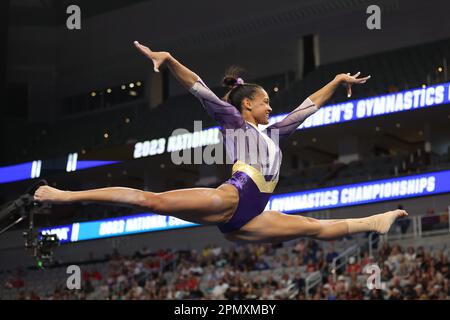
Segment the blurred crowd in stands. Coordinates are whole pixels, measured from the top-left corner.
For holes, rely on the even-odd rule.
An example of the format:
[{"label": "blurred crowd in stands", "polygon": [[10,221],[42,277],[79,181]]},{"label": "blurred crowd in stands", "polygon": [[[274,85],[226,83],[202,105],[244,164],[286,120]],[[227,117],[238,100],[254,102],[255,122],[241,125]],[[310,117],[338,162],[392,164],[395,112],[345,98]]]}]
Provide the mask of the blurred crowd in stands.
[{"label": "blurred crowd in stands", "polygon": [[[11,273],[3,284],[2,293],[14,287],[18,294],[14,299],[48,299],[52,300],[69,299],[143,300],[148,299],[229,299],[233,300],[256,299],[344,300],[361,299],[385,299],[390,300],[429,299],[450,300],[450,278],[448,252],[446,248],[437,250],[429,250],[422,247],[402,247],[383,242],[375,252],[377,256],[369,256],[368,251],[362,251],[360,255],[351,257],[344,268],[333,272],[330,268],[331,263],[339,254],[334,242],[323,243],[305,239],[301,239],[287,246],[277,245],[247,245],[233,246],[227,249],[217,246],[209,246],[200,251],[193,250],[185,251],[160,250],[153,252],[145,248],[137,252],[132,256],[122,256],[116,251],[103,265],[100,272],[97,264],[82,265],[82,284],[80,290],[68,290],[65,285],[65,279],[61,279],[61,284],[46,294],[33,290],[32,285],[24,280],[27,273],[36,272],[45,273],[47,270],[33,271],[18,271]],[[367,280],[370,275],[365,268],[372,264],[377,264],[381,271],[381,288],[368,290]],[[314,271],[321,271],[322,281],[305,293],[306,277]]]}]

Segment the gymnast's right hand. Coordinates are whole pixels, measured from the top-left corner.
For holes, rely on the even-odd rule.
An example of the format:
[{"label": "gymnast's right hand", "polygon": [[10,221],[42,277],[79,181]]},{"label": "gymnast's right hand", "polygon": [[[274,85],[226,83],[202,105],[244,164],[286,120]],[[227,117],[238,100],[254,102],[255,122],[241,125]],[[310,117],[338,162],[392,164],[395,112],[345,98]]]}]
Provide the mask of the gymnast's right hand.
[{"label": "gymnast's right hand", "polygon": [[154,70],[155,72],[159,72],[159,68],[161,64],[163,64],[166,60],[170,58],[170,54],[167,52],[155,52],[153,51],[149,48],[141,44],[137,41],[134,41],[134,44],[137,49],[146,56],[153,61],[154,66]]}]

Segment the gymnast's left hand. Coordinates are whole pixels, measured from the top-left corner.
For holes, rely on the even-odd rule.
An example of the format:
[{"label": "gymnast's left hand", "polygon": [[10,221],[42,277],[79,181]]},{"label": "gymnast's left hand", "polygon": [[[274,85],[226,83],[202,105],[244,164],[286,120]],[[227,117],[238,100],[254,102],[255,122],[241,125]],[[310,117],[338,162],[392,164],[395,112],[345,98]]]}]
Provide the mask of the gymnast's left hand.
[{"label": "gymnast's left hand", "polygon": [[344,74],[340,74],[335,77],[336,81],[345,85],[347,89],[347,97],[351,97],[352,93],[352,85],[355,84],[362,84],[366,82],[367,80],[371,78],[371,76],[364,77],[358,78],[360,76],[360,72],[355,73],[357,74],[351,75],[349,74],[351,73]]}]

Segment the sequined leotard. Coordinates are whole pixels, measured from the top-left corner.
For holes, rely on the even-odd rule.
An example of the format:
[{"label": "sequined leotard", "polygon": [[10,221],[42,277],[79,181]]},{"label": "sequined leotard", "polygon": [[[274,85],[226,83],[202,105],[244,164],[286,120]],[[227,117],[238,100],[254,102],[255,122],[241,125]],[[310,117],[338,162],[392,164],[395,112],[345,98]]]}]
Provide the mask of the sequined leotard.
[{"label": "sequined leotard", "polygon": [[238,109],[232,105],[218,98],[206,85],[202,80],[198,80],[189,91],[199,99],[209,115],[221,125],[221,131],[226,152],[233,162],[232,177],[225,182],[237,187],[239,195],[239,203],[235,213],[229,221],[218,225],[221,232],[226,233],[237,230],[263,211],[278,181],[282,155],[279,145],[281,141],[292,134],[304,120],[318,110],[315,104],[308,98],[282,120],[272,124],[261,130],[253,124],[244,120]]}]

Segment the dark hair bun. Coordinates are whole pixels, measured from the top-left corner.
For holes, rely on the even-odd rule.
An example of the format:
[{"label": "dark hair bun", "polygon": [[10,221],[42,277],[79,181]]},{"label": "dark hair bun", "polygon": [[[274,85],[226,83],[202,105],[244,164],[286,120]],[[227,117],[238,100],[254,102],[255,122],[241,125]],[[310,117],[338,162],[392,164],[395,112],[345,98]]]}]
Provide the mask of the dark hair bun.
[{"label": "dark hair bun", "polygon": [[237,78],[230,76],[225,76],[222,81],[223,86],[227,87],[231,87],[230,88],[236,85],[237,83]]},{"label": "dark hair bun", "polygon": [[234,65],[232,66],[231,66],[226,70],[225,75],[222,81],[222,85],[226,87],[232,88],[237,84],[239,84],[238,78],[242,81],[240,78],[244,72],[243,68],[239,66]]}]

